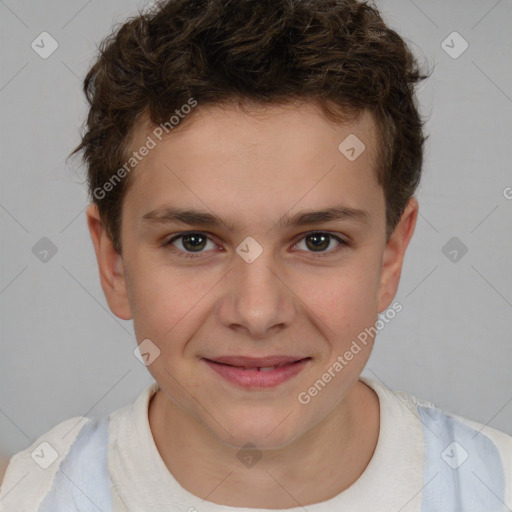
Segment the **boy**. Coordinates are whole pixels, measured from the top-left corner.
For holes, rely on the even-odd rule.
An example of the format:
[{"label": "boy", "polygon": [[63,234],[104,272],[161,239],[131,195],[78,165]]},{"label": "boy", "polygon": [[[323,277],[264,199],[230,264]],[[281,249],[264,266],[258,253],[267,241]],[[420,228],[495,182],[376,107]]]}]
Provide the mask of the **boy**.
[{"label": "boy", "polygon": [[[424,77],[403,40],[383,23],[376,9],[358,1],[282,0],[172,0],[132,19],[103,43],[100,56],[83,83],[90,105],[88,128],[77,150],[84,150],[92,202],[87,209],[87,219],[98,262],[102,287],[111,310],[121,319],[133,319],[141,358],[155,380],[132,404],[101,419],[73,418],[60,424],[10,461],[0,493],[2,512],[85,510],[124,512],[177,510],[196,511],[305,509],[311,511],[504,511],[512,508],[512,438],[502,432],[441,411],[432,404],[360,376],[373,348],[377,320],[401,309],[394,302],[406,249],[414,231],[419,205],[413,196],[420,179],[424,136],[414,97],[414,85]],[[57,454],[51,464],[35,464],[37,458],[47,461],[49,452]]]}]

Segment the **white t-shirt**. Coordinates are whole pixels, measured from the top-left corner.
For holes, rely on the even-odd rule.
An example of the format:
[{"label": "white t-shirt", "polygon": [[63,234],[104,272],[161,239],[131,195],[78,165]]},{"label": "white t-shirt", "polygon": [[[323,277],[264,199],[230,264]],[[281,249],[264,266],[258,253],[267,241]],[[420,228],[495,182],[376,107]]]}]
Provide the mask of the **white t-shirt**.
[{"label": "white t-shirt", "polygon": [[[334,511],[399,512],[509,512],[512,508],[512,437],[493,428],[442,411],[433,404],[403,392],[394,392],[374,379],[359,378],[377,392],[380,404],[380,428],[377,446],[369,464],[356,482],[334,498],[311,505],[283,510],[290,512],[330,512]],[[60,423],[25,450],[15,455],[10,461],[0,492],[0,512],[68,512],[72,510],[112,512],[225,512],[271,510],[224,506],[203,500],[184,489],[167,469],[155,445],[148,419],[148,402],[159,387],[155,381],[143,390],[134,403],[120,409],[101,419],[77,417]]]}]

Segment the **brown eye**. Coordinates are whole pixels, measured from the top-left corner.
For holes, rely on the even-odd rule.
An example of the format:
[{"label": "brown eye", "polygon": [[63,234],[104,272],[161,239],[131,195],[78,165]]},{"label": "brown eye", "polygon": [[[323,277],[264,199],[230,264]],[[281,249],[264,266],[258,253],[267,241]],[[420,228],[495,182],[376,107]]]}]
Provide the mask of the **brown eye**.
[{"label": "brown eye", "polygon": [[193,253],[197,253],[197,257],[201,255],[207,244],[209,242],[215,247],[215,245],[206,234],[199,232],[189,232],[187,233],[182,233],[176,236],[172,237],[169,241],[164,244],[164,246],[184,257],[195,257]]},{"label": "brown eye", "polygon": [[[306,235],[296,246],[300,249],[315,253],[325,253],[330,254],[336,252],[337,248],[348,245],[344,240],[337,236],[330,233],[322,232],[315,232]],[[305,244],[305,250],[298,247],[304,242]],[[332,241],[335,240],[334,248],[332,248]]]},{"label": "brown eye", "polygon": [[306,244],[310,249],[314,250],[318,249],[318,250],[322,251],[328,248],[330,244],[331,240],[329,236],[322,233],[310,235],[305,238]]},{"label": "brown eye", "polygon": [[185,249],[189,251],[196,252],[201,251],[205,246],[207,241],[207,237],[206,237],[201,234],[189,234],[181,237],[182,239],[182,244]]}]

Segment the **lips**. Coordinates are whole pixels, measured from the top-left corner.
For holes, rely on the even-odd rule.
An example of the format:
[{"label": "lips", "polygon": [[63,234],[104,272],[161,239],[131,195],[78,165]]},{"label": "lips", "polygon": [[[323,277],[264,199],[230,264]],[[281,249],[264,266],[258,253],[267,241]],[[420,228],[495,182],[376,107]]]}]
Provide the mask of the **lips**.
[{"label": "lips", "polygon": [[311,359],[309,358],[300,357],[279,355],[280,356],[272,356],[257,358],[242,356],[223,356],[208,360],[215,363],[242,368],[248,370],[268,371],[295,363],[304,359]]},{"label": "lips", "polygon": [[274,388],[298,375],[310,362],[311,357],[304,358],[299,356],[271,356],[259,358],[240,356],[224,356],[211,359],[203,358],[204,362],[218,375],[219,375],[226,381],[248,390],[262,390],[266,388]]}]

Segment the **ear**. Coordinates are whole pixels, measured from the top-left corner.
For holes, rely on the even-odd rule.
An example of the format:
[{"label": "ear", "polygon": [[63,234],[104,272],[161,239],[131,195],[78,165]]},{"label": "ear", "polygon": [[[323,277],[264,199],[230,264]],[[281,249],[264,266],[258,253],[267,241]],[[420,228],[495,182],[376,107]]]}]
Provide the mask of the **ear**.
[{"label": "ear", "polygon": [[101,285],[111,311],[118,317],[124,320],[130,320],[132,316],[128,298],[124,266],[122,256],[114,248],[111,240],[103,226],[100,217],[98,208],[96,204],[92,203],[87,208],[86,213],[88,226],[94,247],[98,264]]},{"label": "ear", "polygon": [[400,280],[403,262],[406,250],[415,228],[418,214],[418,202],[413,196],[408,202],[399,222],[388,240],[384,249],[382,263],[378,302],[378,312],[380,313],[389,307],[396,294]]}]

